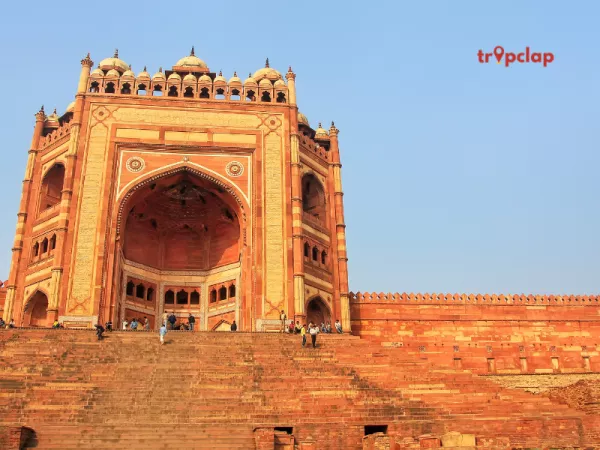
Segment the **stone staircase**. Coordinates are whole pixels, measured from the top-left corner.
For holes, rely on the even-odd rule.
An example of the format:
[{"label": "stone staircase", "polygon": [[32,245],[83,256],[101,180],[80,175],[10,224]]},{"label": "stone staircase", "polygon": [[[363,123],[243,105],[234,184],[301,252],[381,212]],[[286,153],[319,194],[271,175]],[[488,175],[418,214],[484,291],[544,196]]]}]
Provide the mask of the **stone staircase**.
[{"label": "stone staircase", "polygon": [[36,433],[27,446],[39,449],[144,448],[293,449],[283,442],[290,441],[306,449],[362,449],[366,425],[387,426],[387,434],[402,437],[440,435],[453,430],[476,435],[481,441],[502,437],[518,448],[582,446],[594,443],[599,423],[594,418],[543,397],[505,388],[467,372],[435,368],[398,349],[385,348],[349,335],[320,335],[317,349],[300,347],[300,337],[278,334],[169,332],[164,346],[159,345],[157,333],[138,332],[112,332],[100,343],[90,331],[32,329],[0,331],[0,427],[28,426]]}]

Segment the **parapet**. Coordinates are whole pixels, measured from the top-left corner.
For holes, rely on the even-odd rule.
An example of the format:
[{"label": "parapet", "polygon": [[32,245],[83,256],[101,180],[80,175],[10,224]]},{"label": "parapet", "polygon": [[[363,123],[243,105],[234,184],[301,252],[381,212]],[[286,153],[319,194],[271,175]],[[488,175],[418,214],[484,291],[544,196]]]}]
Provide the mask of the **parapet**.
[{"label": "parapet", "polygon": [[499,305],[591,305],[597,305],[600,299],[600,296],[576,295],[556,295],[494,294],[450,294],[390,293],[357,293],[349,292],[350,301],[358,303],[362,302],[403,303],[446,304],[466,304]]}]

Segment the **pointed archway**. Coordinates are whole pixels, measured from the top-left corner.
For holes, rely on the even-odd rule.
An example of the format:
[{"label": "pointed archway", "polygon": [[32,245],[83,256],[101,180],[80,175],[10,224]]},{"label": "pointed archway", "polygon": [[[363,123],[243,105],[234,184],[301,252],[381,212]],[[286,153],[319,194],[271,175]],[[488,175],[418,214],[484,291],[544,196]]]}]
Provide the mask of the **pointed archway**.
[{"label": "pointed archway", "polygon": [[29,300],[25,316],[24,325],[34,327],[42,327],[49,326],[47,314],[48,304],[48,297],[42,292],[38,290]]},{"label": "pointed archway", "polygon": [[306,310],[307,312],[307,323],[311,322],[319,326],[323,323],[331,323],[331,314],[329,308],[325,302],[321,297],[315,297],[308,302]]}]

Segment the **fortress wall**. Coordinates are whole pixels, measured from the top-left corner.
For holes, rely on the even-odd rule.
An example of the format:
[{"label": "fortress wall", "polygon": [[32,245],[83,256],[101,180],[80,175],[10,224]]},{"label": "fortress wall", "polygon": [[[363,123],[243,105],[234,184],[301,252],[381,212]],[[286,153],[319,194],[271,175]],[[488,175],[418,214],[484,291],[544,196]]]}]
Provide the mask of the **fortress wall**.
[{"label": "fortress wall", "polygon": [[425,359],[438,366],[464,369],[487,375],[518,375],[590,374],[600,369],[600,304],[597,297],[567,296],[492,296],[385,294],[351,294],[352,333],[385,346],[403,348],[407,357]]}]

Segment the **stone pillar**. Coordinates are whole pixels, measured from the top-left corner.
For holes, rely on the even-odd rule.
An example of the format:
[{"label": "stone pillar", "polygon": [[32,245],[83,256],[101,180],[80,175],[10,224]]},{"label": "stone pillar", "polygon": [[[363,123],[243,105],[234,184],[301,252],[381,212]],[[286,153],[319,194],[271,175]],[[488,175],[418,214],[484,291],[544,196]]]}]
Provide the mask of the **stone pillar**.
[{"label": "stone pillar", "polygon": [[343,204],[343,195],[341,179],[341,166],[338,142],[338,135],[339,131],[332,122],[330,129],[330,152],[331,156],[330,165],[331,172],[333,173],[334,193],[335,223],[335,229],[337,241],[338,269],[338,276],[340,296],[341,316],[342,328],[347,331],[350,331],[350,317],[349,294],[348,280],[346,240]]},{"label": "stone pillar", "polygon": [[[294,319],[304,323],[306,317],[305,304],[305,289],[304,266],[302,219],[302,187],[301,166],[299,152],[300,141],[297,132],[297,120],[298,112],[296,107],[290,110],[292,116],[290,120],[292,130],[291,135],[291,185],[292,223],[293,257],[294,313]],[[288,80],[292,80],[288,74]]]},{"label": "stone pillar", "polygon": [[27,217],[27,213],[29,206],[32,180],[35,162],[39,147],[40,139],[42,135],[46,117],[43,105],[36,115],[36,122],[30,147],[26,169],[25,177],[23,181],[22,194],[19,209],[15,236],[12,251],[11,267],[7,287],[7,292],[4,309],[4,320],[8,323],[13,317],[14,302],[16,294],[16,288],[17,278],[23,250],[23,239]]},{"label": "stone pillar", "polygon": [[66,157],[66,161],[65,172],[61,197],[59,219],[56,234],[56,247],[54,253],[54,261],[52,269],[52,273],[48,311],[48,317],[53,321],[57,319],[59,314],[61,286],[62,282],[64,253],[65,253],[65,243],[69,222],[69,216],[72,197],[74,176],[77,160],[77,152],[83,105],[84,100],[83,96],[87,87],[87,83],[93,62],[88,54],[81,62],[81,70],[79,83],[76,98],[74,114],[71,122],[69,142],[69,147]]},{"label": "stone pillar", "polygon": [[[296,93],[295,80],[296,76],[293,72],[290,66],[286,74],[286,78],[288,81],[288,98],[289,104],[295,106],[296,104]],[[296,118],[294,119],[297,123],[297,109],[296,112]]]}]

